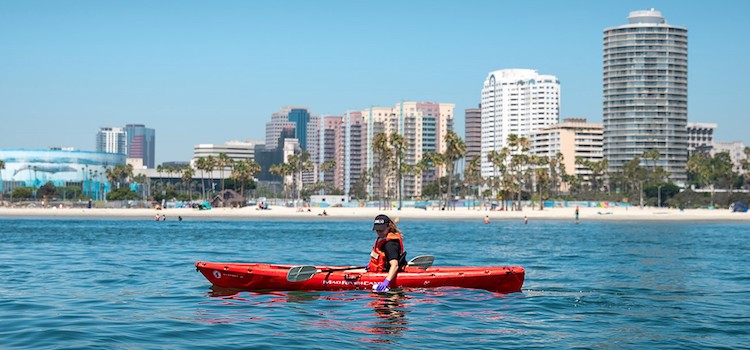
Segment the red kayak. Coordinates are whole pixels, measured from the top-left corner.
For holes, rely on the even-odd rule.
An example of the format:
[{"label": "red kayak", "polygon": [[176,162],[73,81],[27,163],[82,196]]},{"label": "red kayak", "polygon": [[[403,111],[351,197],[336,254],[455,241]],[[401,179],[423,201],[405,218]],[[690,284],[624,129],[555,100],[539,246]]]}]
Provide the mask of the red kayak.
[{"label": "red kayak", "polygon": [[[259,263],[224,263],[199,261],[195,263],[196,268],[214,285],[219,287],[249,290],[297,291],[370,290],[373,285],[383,281],[386,276],[386,272],[366,272],[362,267],[352,266],[300,266]],[[525,276],[524,268],[517,266],[468,267],[435,267],[416,264],[408,266],[390,282],[390,288],[417,288],[456,287],[480,289],[503,293],[520,292]]]}]

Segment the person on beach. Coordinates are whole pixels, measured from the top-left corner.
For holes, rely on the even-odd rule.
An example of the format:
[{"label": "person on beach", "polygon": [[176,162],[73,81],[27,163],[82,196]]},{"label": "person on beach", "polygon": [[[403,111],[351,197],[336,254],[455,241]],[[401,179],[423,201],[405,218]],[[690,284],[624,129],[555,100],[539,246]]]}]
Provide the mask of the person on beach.
[{"label": "person on beach", "polygon": [[373,228],[377,235],[367,268],[368,271],[377,272],[388,272],[386,278],[380,283],[373,285],[373,291],[382,292],[388,291],[388,287],[390,283],[401,269],[406,266],[406,253],[404,249],[402,233],[398,229],[395,223],[386,215],[381,214],[375,217]]},{"label": "person on beach", "polygon": [[579,208],[580,207],[576,206],[575,211],[575,223],[578,224],[579,222]]},{"label": "person on beach", "polygon": [[489,215],[485,216],[484,221],[485,224],[489,224],[490,222],[489,216],[487,216]]}]

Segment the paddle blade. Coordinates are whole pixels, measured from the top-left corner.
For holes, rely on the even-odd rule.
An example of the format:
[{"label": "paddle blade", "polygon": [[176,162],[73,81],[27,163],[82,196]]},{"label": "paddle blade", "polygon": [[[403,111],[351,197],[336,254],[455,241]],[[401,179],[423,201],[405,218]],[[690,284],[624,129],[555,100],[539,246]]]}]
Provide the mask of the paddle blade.
[{"label": "paddle blade", "polygon": [[408,263],[409,266],[415,266],[424,269],[431,267],[434,261],[435,257],[430,255],[421,255],[423,256],[418,256],[410,260]]},{"label": "paddle blade", "polygon": [[292,282],[299,282],[307,280],[313,277],[319,270],[315,266],[311,266],[294,266],[288,271],[287,276],[287,281]]}]

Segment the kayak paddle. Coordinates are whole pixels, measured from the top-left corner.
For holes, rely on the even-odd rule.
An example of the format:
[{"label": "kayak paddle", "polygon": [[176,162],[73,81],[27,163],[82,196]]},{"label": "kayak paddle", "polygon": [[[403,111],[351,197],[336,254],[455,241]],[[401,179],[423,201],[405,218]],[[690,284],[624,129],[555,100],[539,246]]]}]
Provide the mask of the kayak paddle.
[{"label": "kayak paddle", "polygon": [[[292,282],[299,282],[308,280],[318,273],[338,271],[344,271],[358,269],[364,269],[366,266],[354,266],[335,268],[318,269],[317,267],[310,265],[302,265],[300,266],[295,266],[291,267],[287,274],[287,281]],[[415,266],[425,270],[433,264],[435,257],[430,255],[421,255],[423,256],[418,256],[410,260],[407,264],[409,266]]]}]

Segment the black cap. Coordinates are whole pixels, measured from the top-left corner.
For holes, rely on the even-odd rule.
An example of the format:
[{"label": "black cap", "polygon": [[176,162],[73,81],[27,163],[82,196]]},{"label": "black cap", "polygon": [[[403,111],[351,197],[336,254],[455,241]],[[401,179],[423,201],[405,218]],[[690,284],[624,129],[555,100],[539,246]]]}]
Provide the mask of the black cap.
[{"label": "black cap", "polygon": [[374,222],[373,230],[379,231],[385,229],[391,221],[386,215],[381,214],[377,216],[376,215]]}]

